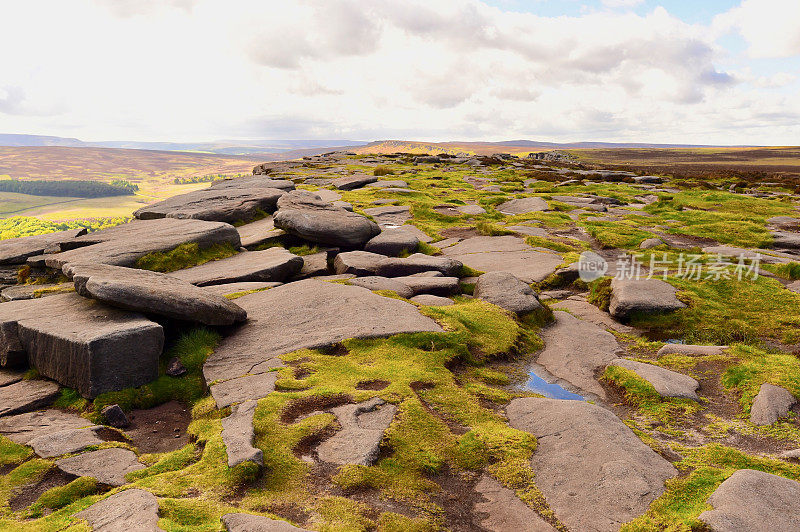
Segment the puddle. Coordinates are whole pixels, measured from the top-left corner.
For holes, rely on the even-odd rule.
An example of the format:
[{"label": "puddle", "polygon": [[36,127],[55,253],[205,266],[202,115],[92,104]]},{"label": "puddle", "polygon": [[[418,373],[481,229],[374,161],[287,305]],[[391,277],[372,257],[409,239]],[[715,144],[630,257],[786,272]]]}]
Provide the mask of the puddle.
[{"label": "puddle", "polygon": [[556,399],[575,400],[582,401],[586,399],[580,395],[569,391],[557,384],[549,383],[539,376],[532,370],[529,370],[529,380],[524,385],[524,389],[538,393],[548,398]]}]

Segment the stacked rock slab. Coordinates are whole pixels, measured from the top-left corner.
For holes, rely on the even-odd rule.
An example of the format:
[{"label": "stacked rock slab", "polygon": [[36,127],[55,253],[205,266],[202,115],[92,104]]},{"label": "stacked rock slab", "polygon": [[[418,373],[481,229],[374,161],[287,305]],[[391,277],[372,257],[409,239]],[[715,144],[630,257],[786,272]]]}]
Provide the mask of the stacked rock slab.
[{"label": "stacked rock slab", "polygon": [[25,262],[27,258],[40,254],[50,247],[86,234],[87,230],[82,228],[58,232],[4,240],[0,241],[0,264],[21,264]]},{"label": "stacked rock slab", "polygon": [[443,249],[443,254],[459,261],[473,269],[481,272],[504,271],[512,274],[526,283],[542,281],[553,273],[564,260],[557,254],[537,251],[527,245],[523,239],[512,236],[480,236],[470,238]]},{"label": "stacked rock slab", "polygon": [[28,263],[42,264],[60,270],[64,264],[72,262],[101,263],[122,266],[134,266],[137,260],[150,253],[169,251],[184,243],[196,243],[202,248],[218,244],[229,244],[236,248],[240,246],[239,234],[232,225],[221,222],[212,222],[190,219],[163,218],[152,220],[136,220],[129,223],[77,237],[60,245],[61,252],[56,252],[29,258]]},{"label": "stacked rock slab", "polygon": [[102,301],[112,306],[132,311],[156,314],[179,320],[194,321],[208,325],[229,325],[246,319],[246,312],[224,296],[211,293],[189,283],[172,276],[144,270],[100,264],[71,264],[64,265],[63,272],[73,279],[76,292],[82,296]]},{"label": "stacked rock slab", "polygon": [[258,189],[264,188],[271,189],[277,189],[287,191],[295,190],[295,185],[291,180],[275,179],[255,175],[249,176],[213,181],[209,189],[219,190],[226,189],[249,189],[253,188]]},{"label": "stacked rock slab", "polygon": [[293,254],[283,248],[275,247],[260,251],[246,251],[227,258],[209,262],[189,268],[173,272],[169,275],[197,286],[206,286],[229,283],[250,281],[269,282],[283,282],[300,272],[304,264],[303,258]]},{"label": "stacked rock slab", "polygon": [[511,426],[537,436],[538,446],[531,460],[531,466],[536,475],[536,484],[558,519],[570,529],[591,532],[618,531],[621,525],[646,512],[651,502],[664,492],[664,481],[677,475],[677,470],[668,462],[643,443],[622,421],[609,411],[599,406],[579,401],[531,398],[512,400],[506,412]]},{"label": "stacked rock slab", "polygon": [[278,210],[274,216],[274,226],[308,241],[324,244],[354,248],[362,246],[369,240],[380,232],[380,228],[374,222],[360,215],[332,205],[319,199],[315,194],[302,191],[294,191],[286,194],[277,201]]},{"label": "stacked rock slab", "polygon": [[136,218],[144,220],[168,217],[173,218],[187,218],[230,223],[254,219],[259,212],[273,212],[276,207],[278,198],[283,195],[284,191],[272,188],[209,188],[175,196],[142,208],[133,213]]},{"label": "stacked rock slab", "polygon": [[163,349],[164,335],[162,327],[140,315],[111,308],[73,293],[49,297],[43,299],[3,303],[0,307],[0,358],[6,365],[19,362],[25,359],[43,375],[69,387],[77,389],[83,397],[92,398],[104,392],[140,386],[157,378],[159,357]]}]

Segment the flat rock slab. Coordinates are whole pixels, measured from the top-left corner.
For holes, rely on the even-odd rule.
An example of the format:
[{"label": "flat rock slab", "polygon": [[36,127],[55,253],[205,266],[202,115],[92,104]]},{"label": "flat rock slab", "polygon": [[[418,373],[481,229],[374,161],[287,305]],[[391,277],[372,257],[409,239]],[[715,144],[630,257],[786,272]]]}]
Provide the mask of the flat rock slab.
[{"label": "flat rock slab", "polygon": [[120,486],[126,484],[125,474],[145,468],[143,464],[138,461],[136,454],[129,450],[121,448],[108,448],[80,454],[55,461],[55,465],[65,473],[79,477],[83,476],[95,478],[100,483],[112,486]]},{"label": "flat rock slab", "polygon": [[538,298],[529,285],[508,272],[490,272],[479,276],[474,288],[474,296],[485,300],[513,313],[523,314],[544,308]]},{"label": "flat rock slab", "polygon": [[797,399],[785,388],[766,383],[761,385],[759,392],[754,399],[751,409],[750,416],[750,421],[757,425],[770,425],[776,422],[779,418],[787,416],[791,407],[797,403]]},{"label": "flat rock slab", "polygon": [[220,295],[210,293],[187,282],[173,276],[144,270],[101,264],[79,264],[71,263],[64,266],[63,270],[65,274],[73,279],[76,292],[82,296],[98,300],[115,307],[136,312],[145,312],[180,320],[193,321],[209,325],[229,325],[246,320],[246,312],[231,301]]},{"label": "flat rock slab", "polygon": [[235,333],[223,339],[207,360],[203,370],[207,382],[230,379],[248,374],[262,373],[275,366],[279,355],[300,349],[325,347],[349,338],[374,338],[396,334],[428,331],[439,332],[443,331],[436,322],[420,314],[415,306],[405,302],[377,295],[364,288],[325,282],[314,279],[307,279],[239,298],[235,301],[248,312],[249,319]]},{"label": "flat rock slab", "polygon": [[609,365],[618,367],[632,371],[641,378],[649,382],[662,397],[669,397],[684,398],[699,401],[696,390],[701,386],[698,381],[691,377],[651,364],[643,363],[625,359],[619,358],[612,361]]},{"label": "flat rock slab", "polygon": [[82,228],[39,235],[9,239],[0,241],[0,264],[22,264],[30,257],[42,254],[47,248],[75,238],[82,235],[86,234],[87,230]]},{"label": "flat rock slab", "polygon": [[150,253],[169,251],[184,243],[196,243],[201,247],[207,247],[216,244],[229,244],[237,248],[241,245],[238,232],[231,224],[191,219],[165,218],[153,220],[138,220],[78,237],[61,246],[62,252],[43,255],[36,262],[43,261],[48,267],[60,269],[68,262],[101,263],[133,267],[138,259]]},{"label": "flat rock slab", "polygon": [[657,355],[659,357],[663,355],[670,354],[695,355],[703,356],[714,355],[723,355],[730,346],[715,346],[697,345],[683,344],[667,343],[658,350]]},{"label": "flat rock slab", "polygon": [[408,188],[408,183],[403,180],[381,180],[365,185],[370,188]]},{"label": "flat rock slab", "polygon": [[273,212],[276,208],[278,199],[286,192],[273,188],[208,188],[175,196],[142,208],[134,212],[134,216],[139,219],[147,220],[167,217],[171,218],[194,219],[231,223],[252,220],[261,212]]},{"label": "flat rock slab", "polygon": [[279,286],[284,283],[276,282],[235,282],[216,285],[203,286],[202,289],[206,292],[224,296],[244,292],[255,290],[262,290],[272,288]]},{"label": "flat rock slab", "polygon": [[254,375],[249,375],[226,381],[210,386],[211,393],[215,400],[217,408],[221,409],[236,403],[242,403],[246,401],[260,399],[264,397],[275,390],[275,382],[278,377],[278,373],[273,371]]},{"label": "flat rock slab", "polygon": [[664,482],[678,473],[672,465],[647,446],[614,414],[599,406],[579,401],[532,398],[512,400],[506,412],[512,427],[531,433],[538,438],[538,446],[531,460],[531,466],[536,475],[536,483],[556,517],[570,529],[591,532],[618,531],[621,525],[646,512],[651,502],[664,492]]},{"label": "flat rock slab", "polygon": [[297,191],[285,194],[278,202],[278,210],[274,216],[275,226],[289,233],[309,241],[328,245],[350,247],[360,247],[380,232],[379,226],[362,215],[331,205],[312,193]]},{"label": "flat rock slab", "polygon": [[377,398],[361,403],[344,405],[331,409],[341,426],[341,430],[328,439],[322,442],[317,448],[317,455],[321,461],[340,465],[349,464],[368,466],[373,463],[378,454],[380,442],[385,431],[389,426],[396,412],[396,407]]},{"label": "flat rock slab", "polygon": [[334,179],[330,183],[339,190],[353,190],[378,181],[377,176],[361,175],[353,175],[350,176]]},{"label": "flat rock slab", "polygon": [[456,244],[443,249],[442,253],[447,256],[459,260],[465,265],[478,271],[484,272],[505,271],[528,283],[541,281],[554,273],[563,260],[559,255],[537,251],[530,247],[520,238],[512,236],[480,236],[466,239]]},{"label": "flat rock slab", "polygon": [[546,345],[536,358],[536,362],[557,378],[565,380],[572,386],[582,391],[582,395],[590,393],[602,399],[606,399],[606,392],[595,378],[595,373],[603,369],[613,360],[617,358],[622,350],[613,334],[592,323],[581,320],[563,311],[557,311],[553,313],[555,323],[541,330],[541,337]]},{"label": "flat rock slab", "polygon": [[55,383],[50,381],[49,380],[24,380],[6,386],[0,387],[0,416],[7,416],[24,413],[51,404],[59,395],[59,386]]},{"label": "flat rock slab", "polygon": [[87,428],[75,429],[66,429],[39,436],[30,440],[28,443],[33,449],[36,454],[43,458],[49,458],[82,451],[89,447],[102,444],[105,441],[99,437],[98,432],[103,428],[100,426],[92,426]]},{"label": "flat rock slab", "polygon": [[414,295],[423,294],[428,294],[436,296],[449,296],[458,292],[460,288],[459,280],[457,277],[431,276],[413,276],[407,276],[394,278],[396,281],[401,282],[410,288]]},{"label": "flat rock slab", "polygon": [[523,214],[533,212],[537,212],[546,211],[550,209],[549,205],[544,199],[537,197],[515,199],[498,205],[497,204],[496,209],[499,213],[510,215]]},{"label": "flat rock slab", "polygon": [[434,256],[419,253],[415,253],[405,258],[395,257],[384,257],[377,266],[377,274],[382,276],[391,277],[409,276],[410,275],[432,271],[440,272],[444,276],[453,276],[458,274],[462,268],[463,264],[459,261],[450,257]]},{"label": "flat rock slab", "polygon": [[756,470],[743,469],[735,472],[718,487],[707,501],[714,509],[701,513],[698,519],[704,522],[715,532],[768,532],[800,530],[800,483],[793,480]]},{"label": "flat rock slab", "polygon": [[92,505],[85,510],[76,513],[74,517],[88,522],[94,532],[118,532],[122,531],[141,532],[164,532],[158,525],[159,513],[158,498],[148,491],[137,489],[129,489],[113,495]]},{"label": "flat rock slab", "polygon": [[234,467],[248,461],[252,462],[260,466],[263,465],[263,452],[254,446],[255,434],[253,426],[253,417],[258,402],[250,400],[232,407],[231,414],[222,420],[222,438],[228,457],[228,467]]},{"label": "flat rock slab", "polygon": [[452,299],[445,297],[428,294],[422,294],[411,297],[409,300],[417,304],[427,306],[449,306],[454,304],[454,301]]},{"label": "flat rock slab", "polygon": [[736,259],[742,258],[750,260],[758,260],[765,263],[782,263],[791,262],[793,257],[789,255],[772,251],[753,249],[748,249],[732,246],[722,245],[702,247],[704,253],[719,255]]},{"label": "flat rock slab", "polygon": [[388,226],[402,226],[405,222],[411,218],[410,206],[402,206],[389,205],[385,206],[368,208],[363,210],[364,214],[372,217],[382,228]]},{"label": "flat rock slab", "polygon": [[348,284],[365,288],[372,291],[381,290],[388,290],[396,292],[401,297],[406,298],[410,298],[414,295],[414,291],[406,284],[396,279],[378,276],[366,276],[348,280]]},{"label": "flat rock slab", "polygon": [[227,258],[208,262],[200,265],[170,273],[172,276],[197,286],[204,286],[249,281],[272,282],[283,282],[300,272],[304,263],[302,258],[280,247],[275,247],[260,251],[246,251]]},{"label": "flat rock slab", "polygon": [[365,246],[365,251],[390,256],[396,256],[404,252],[412,252],[416,250],[420,242],[417,236],[405,230],[401,227],[394,229],[386,229],[379,234],[368,241]]},{"label": "flat rock slab", "polygon": [[71,293],[34,300],[3,303],[0,307],[0,360],[25,358],[43,375],[69,387],[77,389],[84,397],[93,398],[104,392],[140,386],[154,380],[158,374],[158,361],[164,345],[164,333],[162,327],[139,314],[111,308],[101,303]]},{"label": "flat rock slab", "polygon": [[564,310],[578,318],[587,321],[604,328],[614,330],[618,332],[629,334],[635,332],[634,328],[620,323],[614,320],[608,313],[601,310],[596,306],[583,299],[569,298],[559,302],[553,306],[553,310]]},{"label": "flat rock slab", "polygon": [[677,289],[663,280],[655,279],[620,279],[614,278],[611,283],[612,294],[609,306],[609,314],[618,319],[625,319],[634,313],[660,313],[673,311],[686,308],[685,304],[678,300],[676,296]]},{"label": "flat rock slab", "polygon": [[308,532],[307,529],[303,529],[296,527],[285,521],[277,520],[262,516],[240,513],[224,514],[221,519],[223,526],[227,532]]},{"label": "flat rock slab", "polygon": [[285,234],[284,231],[275,228],[272,216],[268,216],[259,220],[243,225],[236,227],[240,237],[241,245],[246,248],[250,248],[274,241],[279,237]]},{"label": "flat rock slab", "polygon": [[5,288],[0,291],[0,298],[3,302],[10,301],[27,300],[39,297],[45,297],[49,295],[55,295],[60,292],[73,291],[73,286],[69,283],[60,283],[58,284],[40,284],[18,285]]},{"label": "flat rock slab", "polygon": [[46,436],[60,431],[83,428],[92,425],[89,421],[75,414],[58,410],[48,409],[49,410],[36,411],[0,418],[0,434],[19,444],[26,445],[32,440],[41,436]]},{"label": "flat rock slab", "polygon": [[476,518],[475,525],[491,532],[551,532],[556,530],[534,511],[517,497],[514,491],[504,487],[488,475],[484,475],[474,487],[483,500],[476,503],[473,508],[475,514],[484,514]]},{"label": "flat rock slab", "polygon": [[23,379],[24,372],[20,371],[8,370],[4,369],[0,369],[0,387],[7,386],[14,383],[19,382]]},{"label": "flat rock slab", "polygon": [[210,189],[218,190],[227,189],[240,189],[245,190],[257,188],[277,189],[287,191],[295,190],[295,185],[291,180],[268,178],[262,175],[253,175],[228,179],[218,180],[212,182]]},{"label": "flat rock slab", "polygon": [[512,226],[506,226],[505,229],[527,236],[533,236],[546,238],[550,234],[543,228],[525,225],[514,225]]}]

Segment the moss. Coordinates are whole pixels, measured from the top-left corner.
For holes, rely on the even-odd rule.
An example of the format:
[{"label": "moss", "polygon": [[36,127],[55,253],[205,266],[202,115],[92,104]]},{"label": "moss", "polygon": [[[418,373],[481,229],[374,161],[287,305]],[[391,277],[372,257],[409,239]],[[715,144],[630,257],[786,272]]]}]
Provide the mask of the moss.
[{"label": "moss", "polygon": [[578,224],[585,228],[591,236],[597,239],[604,247],[611,248],[638,248],[639,244],[646,239],[656,236],[649,232],[639,229],[633,224],[623,221],[594,221],[590,218],[585,218]]},{"label": "moss", "polygon": [[65,485],[52,488],[44,492],[37,500],[34,504],[30,506],[28,512],[30,516],[36,516],[41,514],[44,509],[59,509],[87,496],[97,493],[99,489],[97,481],[90,477],[80,477]]},{"label": "moss", "polygon": [[765,270],[769,271],[782,278],[790,280],[795,280],[800,279],[800,263],[796,262],[791,262],[787,263],[774,264],[764,263],[759,266]]},{"label": "moss", "polygon": [[308,244],[304,244],[299,246],[289,247],[288,251],[296,255],[301,256],[309,255],[318,253],[322,250],[316,245],[310,246]]},{"label": "moss", "polygon": [[21,463],[33,454],[32,449],[26,446],[18,444],[4,436],[0,435],[0,465],[4,466],[9,465],[15,465]]},{"label": "moss", "polygon": [[137,267],[146,270],[167,273],[199,265],[214,260],[220,260],[234,255],[238,252],[231,243],[217,244],[203,248],[196,243],[187,243],[179,246],[170,251],[164,252],[152,252],[138,259],[136,263]]},{"label": "moss", "polygon": [[441,249],[433,245],[420,241],[416,250],[416,252],[422,253],[428,255],[436,255],[441,253]]},{"label": "moss", "polygon": [[373,171],[373,175],[378,177],[388,175],[393,175],[394,171],[390,168],[385,166],[377,166]]},{"label": "moss", "polygon": [[800,396],[800,361],[796,356],[778,351],[770,351],[752,346],[736,345],[731,348],[731,355],[739,361],[728,367],[722,377],[721,382],[726,388],[736,390],[740,398],[740,404],[744,413],[749,413],[754,398],[757,394],[762,384],[767,383],[786,388],[795,396]]},{"label": "moss", "polygon": [[611,283],[612,279],[608,278],[602,278],[589,283],[589,288],[590,292],[587,299],[591,303],[604,311],[608,311],[612,294],[611,287]]},{"label": "moss", "polygon": [[514,231],[506,229],[499,225],[486,221],[482,221],[475,224],[475,228],[481,235],[490,236],[516,235]]}]

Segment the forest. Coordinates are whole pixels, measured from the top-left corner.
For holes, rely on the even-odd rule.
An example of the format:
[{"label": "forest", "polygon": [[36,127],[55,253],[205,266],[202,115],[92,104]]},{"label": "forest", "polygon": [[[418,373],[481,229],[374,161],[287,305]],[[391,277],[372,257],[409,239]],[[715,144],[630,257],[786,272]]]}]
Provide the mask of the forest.
[{"label": "forest", "polygon": [[10,192],[42,196],[89,198],[129,195],[133,195],[138,189],[137,185],[121,179],[115,180],[109,183],[85,180],[28,180],[6,179],[0,181],[0,192]]}]

